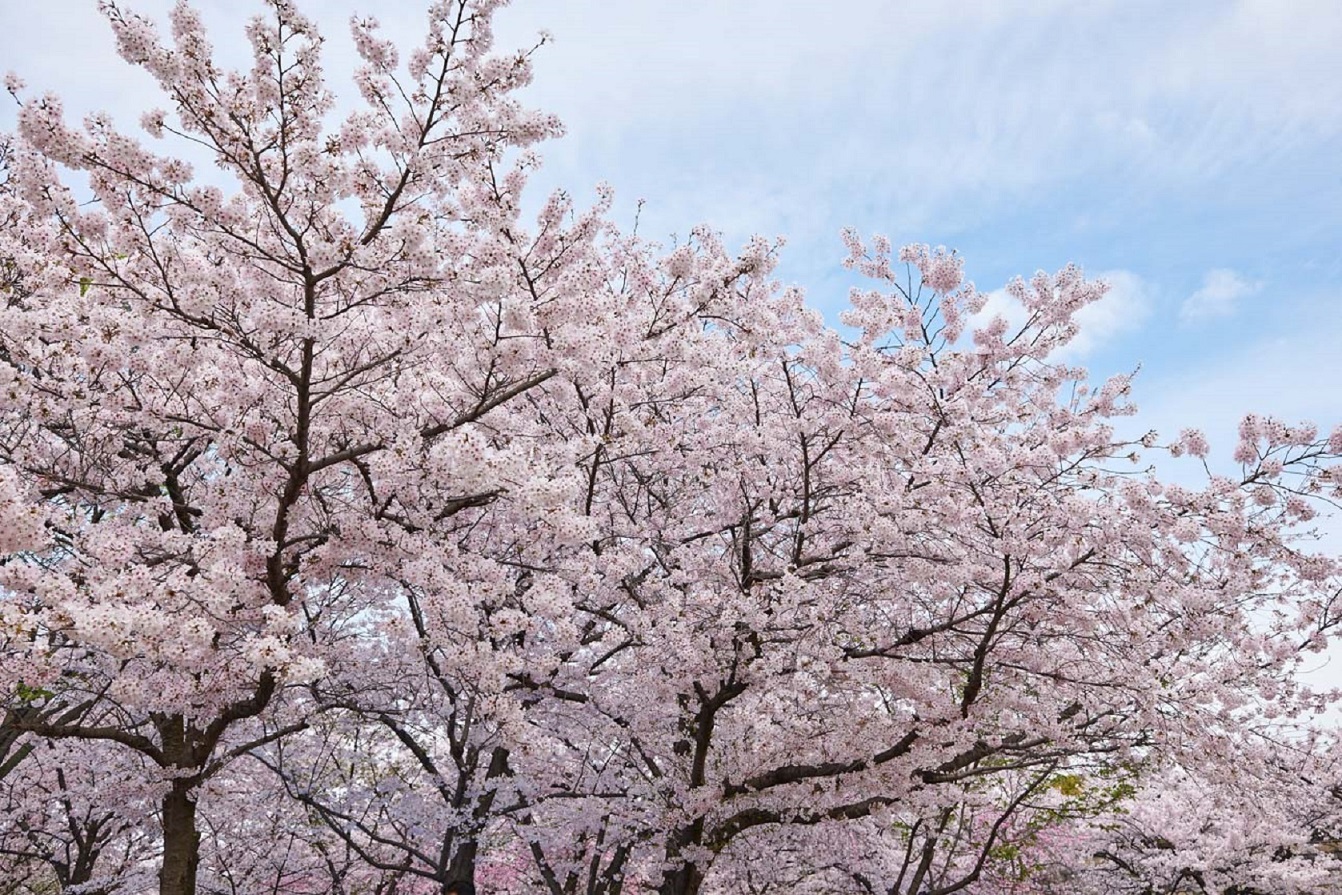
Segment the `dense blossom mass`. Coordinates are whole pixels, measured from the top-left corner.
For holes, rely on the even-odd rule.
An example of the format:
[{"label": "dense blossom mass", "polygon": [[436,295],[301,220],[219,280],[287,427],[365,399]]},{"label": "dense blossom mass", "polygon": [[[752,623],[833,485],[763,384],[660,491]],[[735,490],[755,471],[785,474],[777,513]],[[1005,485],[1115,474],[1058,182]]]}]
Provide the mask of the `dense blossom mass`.
[{"label": "dense blossom mass", "polygon": [[[956,253],[845,233],[846,265],[864,278],[837,330],[771,276],[779,246],[757,238],[733,252],[707,227],[666,248],[616,228],[607,191],[588,209],[557,192],[531,217],[520,210],[533,146],[561,129],[514,98],[530,77],[529,53],[495,52],[489,24],[499,0],[439,0],[405,65],[371,19],[354,20],[359,106],[346,112],[326,87],[317,26],[284,0],[246,26],[255,65],[241,72],[218,68],[196,11],[179,3],[166,42],[149,20],[103,0],[123,57],[156,77],[168,108],[145,114],[146,144],[97,114],[74,127],[55,96],[31,94],[11,76],[19,123],[0,151],[0,893],[403,895],[407,893],[635,893],[1313,893],[1341,891],[1342,777],[1322,715],[1334,697],[1305,688],[1297,672],[1326,648],[1341,618],[1342,565],[1311,547],[1309,520],[1342,496],[1342,431],[1247,417],[1230,474],[1207,472],[1201,486],[1164,484],[1148,468],[1154,456],[1208,457],[1201,432],[1123,440],[1114,419],[1133,412],[1125,376],[1093,386],[1059,355],[1104,287],[1073,267],[1008,284],[1024,322],[988,316]],[[201,172],[170,152],[205,153]]]}]

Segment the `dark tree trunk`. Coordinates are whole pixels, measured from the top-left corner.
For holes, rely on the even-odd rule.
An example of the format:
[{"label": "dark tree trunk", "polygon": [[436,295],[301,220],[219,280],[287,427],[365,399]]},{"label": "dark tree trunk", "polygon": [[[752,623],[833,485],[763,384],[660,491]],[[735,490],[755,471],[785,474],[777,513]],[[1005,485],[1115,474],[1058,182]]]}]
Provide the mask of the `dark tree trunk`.
[{"label": "dark tree trunk", "polygon": [[687,847],[699,845],[703,837],[704,822],[701,817],[688,826],[677,830],[672,835],[667,848],[667,858],[673,868],[664,872],[663,878],[658,890],[658,895],[698,895],[703,881],[703,869],[693,861],[684,861],[681,857]]},{"label": "dark tree trunk", "polygon": [[453,884],[462,882],[474,885],[475,866],[478,852],[478,845],[475,838],[472,836],[461,841],[453,855],[449,868],[446,882],[444,888],[444,892],[451,892]]},{"label": "dark tree trunk", "polygon": [[698,895],[704,878],[698,867],[692,863],[686,863],[672,871],[667,871],[658,890],[658,895]]},{"label": "dark tree trunk", "polygon": [[196,827],[196,802],[189,785],[182,781],[174,781],[172,787],[162,800],[163,830],[163,859],[160,874],[160,895],[195,895],[197,871],[199,860],[200,835]]},{"label": "dark tree trunk", "polygon": [[[449,864],[444,888],[444,892],[451,892],[453,883],[470,883],[473,890],[476,865],[478,857],[478,839],[488,820],[496,791],[489,788],[477,798],[473,811],[473,823],[469,828],[456,832],[461,837]],[[509,775],[508,758],[510,753],[505,748],[495,747],[491,753],[485,777],[486,781]],[[478,766],[476,757],[471,757],[465,766],[466,775],[461,778],[458,800],[452,804],[454,808],[461,808],[460,793]]]},{"label": "dark tree trunk", "polygon": [[87,885],[93,878],[95,868],[105,837],[100,821],[85,823],[83,831],[84,837],[77,839],[77,849],[74,862],[68,872],[68,878],[61,881],[66,888],[77,887],[88,895],[104,895],[106,890],[101,887],[95,890]]}]

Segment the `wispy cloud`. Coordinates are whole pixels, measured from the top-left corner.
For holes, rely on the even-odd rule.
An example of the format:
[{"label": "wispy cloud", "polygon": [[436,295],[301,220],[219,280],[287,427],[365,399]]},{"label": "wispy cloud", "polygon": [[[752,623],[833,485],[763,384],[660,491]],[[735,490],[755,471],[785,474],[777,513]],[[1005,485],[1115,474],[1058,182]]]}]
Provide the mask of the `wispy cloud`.
[{"label": "wispy cloud", "polygon": [[1183,302],[1179,311],[1179,318],[1186,323],[1194,323],[1216,318],[1227,317],[1236,313],[1241,299],[1254,294],[1262,288],[1261,282],[1247,280],[1232,269],[1221,268],[1208,271],[1204,276],[1202,286]]},{"label": "wispy cloud", "polygon": [[[545,151],[552,164],[542,181],[579,190],[607,178],[627,197],[647,196],[649,230],[682,232],[700,221],[737,223],[728,236],[788,232],[796,248],[816,239],[831,256],[840,226],[878,227],[897,236],[940,239],[979,225],[1020,201],[1117,178],[1132,188],[1151,191],[1240,174],[1249,162],[1286,156],[1303,143],[1342,137],[1342,57],[1326,50],[1342,42],[1342,4],[1317,0],[1207,0],[1171,5],[1162,0],[1078,4],[1057,0],[964,0],[950,16],[940,0],[844,0],[823,8],[790,0],[688,0],[675,4],[635,0],[555,0],[515,5],[500,16],[499,47],[528,45],[543,26],[558,39],[536,57],[538,78],[527,99],[562,116],[572,136]],[[37,87],[53,86],[69,97],[72,113],[108,106],[128,126],[145,106],[163,103],[147,81],[113,60],[110,36],[89,3],[59,0],[0,15],[0,57]],[[376,10],[390,36],[407,46],[422,32],[424,2],[377,3],[367,0],[303,0],[328,39],[327,69],[336,92],[347,96],[353,55],[344,25],[351,12]],[[243,62],[238,5],[224,0],[197,0],[221,50],[234,64]],[[134,0],[134,7],[162,18],[170,0]]]}]

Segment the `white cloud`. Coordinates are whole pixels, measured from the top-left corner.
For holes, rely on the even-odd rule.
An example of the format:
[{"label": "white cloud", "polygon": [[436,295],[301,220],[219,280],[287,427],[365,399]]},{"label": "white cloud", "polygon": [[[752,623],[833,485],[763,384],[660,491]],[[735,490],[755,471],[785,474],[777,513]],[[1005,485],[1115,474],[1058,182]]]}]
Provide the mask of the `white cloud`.
[{"label": "white cloud", "polygon": [[1079,328],[1077,336],[1061,353],[1064,359],[1075,360],[1088,356],[1103,346],[1123,336],[1138,330],[1150,315],[1152,304],[1149,287],[1141,277],[1127,270],[1112,270],[1101,273],[1097,278],[1109,284],[1109,291],[1103,298],[1081,309],[1074,318]]},{"label": "white cloud", "polygon": [[999,316],[1006,319],[1010,333],[1017,331],[1025,324],[1028,315],[1023,305],[1010,296],[1005,289],[998,289],[988,293],[983,308],[970,318],[970,328],[981,328]]},{"label": "white cloud", "polygon": [[1184,301],[1178,313],[1182,322],[1189,323],[1234,315],[1240,300],[1259,291],[1262,286],[1261,282],[1247,280],[1233,270],[1221,268],[1208,271],[1204,276],[1202,286]]},{"label": "white cloud", "polygon": [[[1110,270],[1096,276],[1111,287],[1103,298],[1081,309],[1074,317],[1079,329],[1072,341],[1058,353],[1057,358],[1071,362],[1085,358],[1116,339],[1140,329],[1151,313],[1152,305],[1148,284],[1139,276],[1127,270]],[[1026,309],[1003,289],[990,291],[982,310],[970,319],[970,328],[983,327],[998,315],[1006,319],[1010,333],[1018,330],[1028,320]]]}]

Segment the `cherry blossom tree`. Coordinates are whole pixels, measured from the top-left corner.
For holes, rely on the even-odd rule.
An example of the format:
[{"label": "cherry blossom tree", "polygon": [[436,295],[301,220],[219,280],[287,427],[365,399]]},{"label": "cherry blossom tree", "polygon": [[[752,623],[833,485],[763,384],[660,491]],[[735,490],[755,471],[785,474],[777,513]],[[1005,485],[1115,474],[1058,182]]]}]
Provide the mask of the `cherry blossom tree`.
[{"label": "cherry blossom tree", "polygon": [[[1162,483],[1150,457],[1208,454],[1202,433],[1122,439],[1114,421],[1133,412],[1127,376],[1095,386],[1062,359],[1080,311],[1106,291],[1073,267],[1008,284],[1025,321],[989,317],[957,254],[846,233],[847,264],[872,284],[852,292],[842,335],[772,276],[780,246],[757,238],[735,253],[707,226],[669,249],[620,232],[607,219],[609,191],[588,211],[556,193],[525,223],[519,208],[534,145],[560,128],[512,97],[531,77],[527,53],[493,53],[490,0],[443,0],[430,6],[426,39],[404,66],[370,19],[353,22],[362,106],[340,114],[322,74],[318,29],[285,0],[247,26],[255,64],[241,73],[218,68],[196,12],[179,3],[165,44],[147,19],[105,2],[123,56],[158,79],[172,110],[147,113],[143,128],[217,166],[201,176],[181,157],[153,152],[99,114],[72,128],[55,96],[29,97],[13,78],[20,127],[0,152],[0,673],[3,792],[18,805],[24,780],[59,795],[74,839],[157,851],[107,883],[138,892],[151,865],[161,892],[444,892],[463,881],[552,895],[772,891],[921,893],[1045,891],[1118,871],[1146,886],[1247,886],[1291,894],[1313,883],[1331,771],[1319,769],[1312,815],[1256,816],[1278,778],[1271,751],[1332,699],[1300,683],[1300,663],[1326,646],[1339,620],[1340,563],[1313,550],[1306,527],[1319,507],[1342,498],[1342,432],[1248,417],[1230,476],[1210,469],[1201,488]],[[147,828],[95,771],[105,761],[156,809]],[[1202,787],[1231,820],[1188,834]]]},{"label": "cherry blossom tree", "polygon": [[32,751],[0,790],[0,811],[6,819],[0,826],[0,877],[19,892],[70,891],[96,895],[109,895],[123,885],[149,882],[142,868],[153,859],[151,819],[154,803],[152,788],[145,786],[139,756],[102,744],[90,748],[84,744],[48,741]]},{"label": "cherry blossom tree", "polygon": [[[349,637],[398,564],[386,552],[421,550],[412,532],[493,500],[505,476],[528,472],[528,453],[496,449],[474,427],[484,416],[582,359],[565,355],[559,335],[582,299],[581,247],[595,218],[563,223],[563,199],[551,203],[532,238],[516,227],[518,194],[531,159],[513,152],[557,131],[554,120],[522,109],[509,95],[530,77],[526,54],[491,55],[490,2],[433,6],[424,43],[397,77],[396,54],[367,20],[353,28],[364,63],[356,78],[366,105],[329,132],[323,123],[333,104],[323,80],[316,27],[285,1],[248,27],[256,65],[245,73],[219,70],[195,12],[183,3],[172,11],[173,45],[162,44],[150,22],[109,3],[104,8],[125,57],[157,78],[174,109],[145,116],[148,132],[204,146],[227,187],[194,181],[190,164],[151,152],[101,115],[71,129],[53,95],[21,100],[19,131],[6,153],[3,250],[24,282],[2,310],[5,497],[18,505],[5,525],[5,549],[32,559],[4,565],[5,613],[26,664],[7,686],[46,687],[65,705],[90,706],[78,722],[25,712],[17,727],[40,737],[114,742],[151,760],[163,777],[161,891],[194,892],[198,862],[197,791],[230,760],[286,732],[263,725],[276,694],[321,676],[327,649]],[[58,172],[63,168],[85,173],[92,202],[78,201]]]},{"label": "cherry blossom tree", "polygon": [[[905,830],[889,891],[960,891],[978,882],[1009,822],[1061,772],[1114,768],[1152,750],[1204,750],[1236,737],[1257,710],[1286,716],[1318,706],[1291,674],[1302,649],[1319,649],[1336,620],[1335,563],[1296,548],[1290,528],[1309,514],[1308,495],[1336,495],[1336,478],[1316,463],[1336,456],[1339,438],[1321,439],[1313,429],[1251,420],[1240,449],[1242,479],[1215,478],[1199,493],[1120,469],[1141,445],[1116,440],[1108,419],[1128,411],[1124,377],[1088,392],[1079,372],[1047,359],[1074,334],[1073,313],[1103,292],[1071,270],[1010,286],[1031,314],[1014,333],[999,319],[962,332],[983,297],[960,283],[958,258],[914,246],[902,253],[909,277],[894,271],[889,248],[878,239],[870,252],[853,236],[851,262],[889,290],[856,293],[848,323],[862,334],[847,346],[790,296],[736,295],[732,307],[764,306],[747,327],[723,323],[706,335],[735,368],[731,375],[703,377],[693,397],[646,421],[636,412],[600,420],[615,459],[592,475],[609,536],[602,563],[624,553],[619,582],[597,608],[612,632],[582,671],[589,698],[625,737],[627,764],[645,777],[639,806],[657,805],[663,892],[699,892],[719,859],[780,828],[814,828],[809,851],[822,855],[844,822],[872,817]],[[1201,453],[1202,438],[1189,431],[1172,449]]]},{"label": "cherry blossom tree", "polygon": [[[1105,788],[1104,781],[1071,774],[1057,779],[1068,796],[1042,820],[1023,813],[1024,826],[992,872],[985,876],[981,892],[1026,895],[1060,892],[1095,893],[1327,893],[1339,891],[1337,844],[1338,794],[1334,754],[1301,750],[1304,742],[1280,742],[1272,755],[1241,749],[1233,766],[1193,758],[1185,763],[1147,767],[1128,778],[1140,782]],[[1110,810],[1097,810],[1096,795],[1103,801],[1118,795]]]},{"label": "cherry blossom tree", "polygon": [[1071,880],[1074,890],[1099,892],[1324,893],[1342,890],[1336,844],[1341,803],[1334,744],[1297,736],[1294,740],[1276,739],[1273,750],[1238,749],[1229,763],[1192,758],[1150,769],[1121,814],[1088,818],[1073,831],[1089,842],[1090,860],[1073,862]]}]

